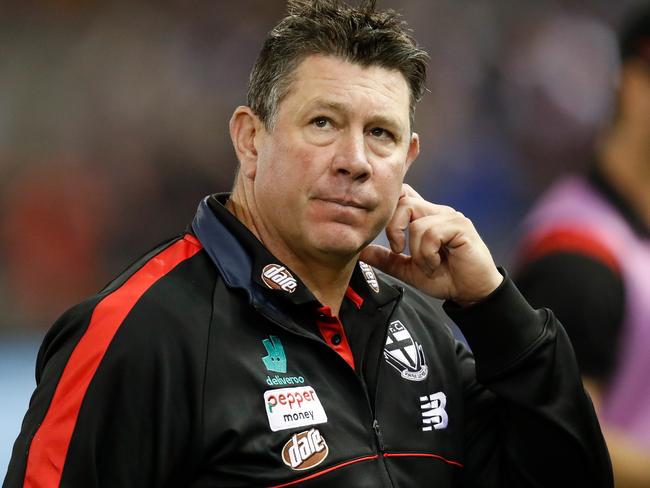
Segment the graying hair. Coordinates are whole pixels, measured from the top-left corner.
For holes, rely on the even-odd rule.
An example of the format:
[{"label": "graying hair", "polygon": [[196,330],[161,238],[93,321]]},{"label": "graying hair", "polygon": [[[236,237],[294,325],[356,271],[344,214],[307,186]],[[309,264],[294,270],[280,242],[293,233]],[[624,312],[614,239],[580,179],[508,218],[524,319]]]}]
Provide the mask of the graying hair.
[{"label": "graying hair", "polygon": [[308,56],[317,54],[334,56],[362,66],[377,66],[401,72],[409,85],[410,97],[409,116],[412,129],[414,120],[415,106],[422,98],[425,88],[428,54],[417,46],[406,24],[394,10],[375,11],[375,0],[364,0],[359,7],[352,7],[337,0],[288,0],[287,14],[272,30],[265,41],[251,73],[247,94],[248,104],[269,131],[273,128],[279,104],[286,95],[293,80],[292,76],[299,64]]}]

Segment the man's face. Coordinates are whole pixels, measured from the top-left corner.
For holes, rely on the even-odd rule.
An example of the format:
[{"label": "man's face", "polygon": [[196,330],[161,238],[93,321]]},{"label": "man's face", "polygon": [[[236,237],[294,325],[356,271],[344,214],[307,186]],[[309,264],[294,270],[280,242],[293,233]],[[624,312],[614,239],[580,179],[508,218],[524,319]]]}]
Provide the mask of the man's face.
[{"label": "man's face", "polygon": [[363,67],[337,58],[313,55],[307,58],[295,70],[289,92],[279,105],[274,127],[270,132],[262,129],[256,138],[258,155],[253,183],[256,204],[265,235],[300,259],[332,257],[350,259],[376,237],[390,219],[396,207],[405,173],[419,150],[417,135],[411,134],[409,124],[409,88],[402,73],[375,66]]}]

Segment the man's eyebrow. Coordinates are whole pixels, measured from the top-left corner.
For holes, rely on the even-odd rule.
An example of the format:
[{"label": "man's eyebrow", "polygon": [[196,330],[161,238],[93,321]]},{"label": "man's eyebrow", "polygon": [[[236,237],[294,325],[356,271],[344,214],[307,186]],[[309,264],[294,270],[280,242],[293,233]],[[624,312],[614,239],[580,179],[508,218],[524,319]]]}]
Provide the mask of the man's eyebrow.
[{"label": "man's eyebrow", "polygon": [[395,118],[382,115],[378,114],[379,115],[372,116],[371,119],[372,123],[380,126],[385,127],[391,128],[395,130],[402,130],[402,124]]},{"label": "man's eyebrow", "polygon": [[309,103],[308,106],[309,109],[329,109],[335,111],[344,112],[348,111],[347,107],[342,103],[331,100],[316,99]]},{"label": "man's eyebrow", "polygon": [[[381,114],[377,114],[370,117],[371,124],[374,125],[392,130],[398,138],[403,128],[403,126],[397,118],[388,116]],[[321,109],[330,110],[341,113],[346,113],[350,111],[349,107],[342,103],[332,100],[316,99],[307,104],[308,110],[316,110]]]}]

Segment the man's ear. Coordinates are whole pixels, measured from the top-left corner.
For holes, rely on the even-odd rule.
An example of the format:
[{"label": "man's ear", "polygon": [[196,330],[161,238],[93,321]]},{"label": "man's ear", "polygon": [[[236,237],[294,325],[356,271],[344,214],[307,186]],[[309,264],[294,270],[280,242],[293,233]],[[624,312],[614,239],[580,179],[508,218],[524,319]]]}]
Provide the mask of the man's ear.
[{"label": "man's ear", "polygon": [[240,163],[240,171],[247,178],[254,179],[256,174],[258,155],[258,146],[260,139],[261,133],[264,129],[261,121],[257,115],[247,106],[239,106],[235,110],[230,120],[229,127],[231,139],[238,159]]},{"label": "man's ear", "polygon": [[413,132],[410,139],[409,146],[407,152],[406,162],[404,172],[405,175],[413,162],[419,154],[420,150],[419,137],[417,133]]}]

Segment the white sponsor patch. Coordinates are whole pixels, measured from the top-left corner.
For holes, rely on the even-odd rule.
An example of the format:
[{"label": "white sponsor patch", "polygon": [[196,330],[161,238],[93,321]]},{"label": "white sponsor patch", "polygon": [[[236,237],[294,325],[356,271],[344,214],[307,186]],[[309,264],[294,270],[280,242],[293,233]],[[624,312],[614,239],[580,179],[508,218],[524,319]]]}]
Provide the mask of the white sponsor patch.
[{"label": "white sponsor patch", "polygon": [[264,403],[270,427],[273,432],[277,431],[318,424],[327,422],[327,416],[323,408],[321,403],[312,387],[299,387],[268,390],[264,392]]}]

